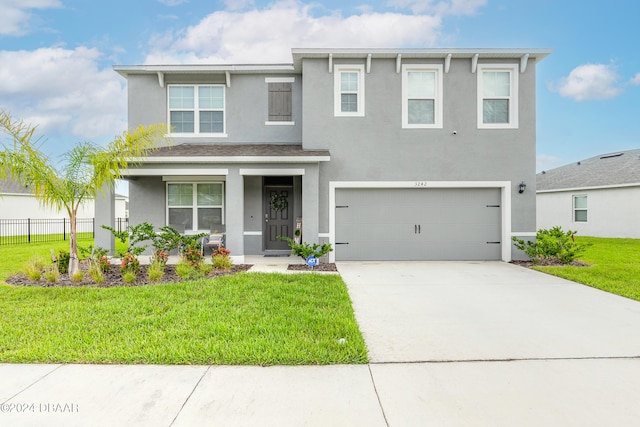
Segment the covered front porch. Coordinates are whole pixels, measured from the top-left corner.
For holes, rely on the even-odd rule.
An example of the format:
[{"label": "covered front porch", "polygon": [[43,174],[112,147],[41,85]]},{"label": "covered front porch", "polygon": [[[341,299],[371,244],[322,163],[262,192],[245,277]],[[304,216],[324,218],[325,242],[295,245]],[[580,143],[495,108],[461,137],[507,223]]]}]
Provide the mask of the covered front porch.
[{"label": "covered front porch", "polygon": [[[169,225],[186,234],[209,233],[223,229],[226,234],[226,246],[230,251],[234,263],[245,263],[245,256],[288,253],[288,245],[276,237],[285,236],[293,238],[296,228],[306,242],[318,242],[319,218],[319,163],[330,159],[327,151],[305,151],[298,145],[232,145],[183,144],[176,146],[162,148],[127,170],[126,177],[129,181],[129,203],[130,225],[148,222],[158,228]],[[106,194],[96,201],[96,224],[113,226],[113,194]],[[111,233],[100,228],[96,230],[96,245],[114,252],[115,245]]]}]

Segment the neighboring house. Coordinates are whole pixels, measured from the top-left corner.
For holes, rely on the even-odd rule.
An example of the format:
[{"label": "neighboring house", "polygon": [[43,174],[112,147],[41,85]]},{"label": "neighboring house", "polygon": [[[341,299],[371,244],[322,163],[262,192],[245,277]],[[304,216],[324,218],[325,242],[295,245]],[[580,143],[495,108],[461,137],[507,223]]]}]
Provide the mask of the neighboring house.
[{"label": "neighboring house", "polygon": [[[294,228],[301,224],[303,242],[330,242],[335,248],[328,260],[507,260],[519,255],[512,245],[511,236],[535,237],[535,191],[518,192],[520,183],[535,184],[536,63],[551,53],[545,49],[293,49],[293,64],[238,65],[147,65],[114,67],[128,82],[129,127],[166,122],[171,128],[172,146],[162,148],[128,170],[131,225],[146,221],[158,226],[176,225],[190,233],[212,230],[224,223],[227,246],[238,263],[247,255],[275,253],[289,249],[277,236],[292,236]],[[97,245],[111,247],[109,234],[99,233]],[[109,206],[105,202],[102,221],[109,221]]]},{"label": "neighboring house", "polygon": [[[37,199],[28,186],[9,180],[0,180],[0,219],[50,219],[69,218],[66,211],[59,211],[53,208],[44,206]],[[127,216],[127,211],[128,197],[115,194],[115,217],[123,218]],[[94,201],[90,199],[80,207],[78,214],[78,218],[94,218]]]},{"label": "neighboring house", "polygon": [[545,229],[560,225],[564,230],[577,230],[579,235],[602,237],[617,237],[640,238],[640,221],[638,214],[640,207],[640,149],[600,155],[537,174],[537,227]]}]

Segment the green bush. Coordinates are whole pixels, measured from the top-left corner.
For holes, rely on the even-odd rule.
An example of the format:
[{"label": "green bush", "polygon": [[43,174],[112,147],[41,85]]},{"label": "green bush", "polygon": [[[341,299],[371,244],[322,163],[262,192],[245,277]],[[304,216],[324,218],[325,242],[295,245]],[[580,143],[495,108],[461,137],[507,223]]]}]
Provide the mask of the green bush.
[{"label": "green bush", "polygon": [[514,236],[512,239],[516,248],[523,251],[536,264],[546,261],[557,262],[564,264],[568,264],[574,261],[578,256],[582,255],[589,245],[579,244],[575,241],[575,235],[578,231],[563,231],[560,225],[547,230],[543,229],[538,230],[535,242],[521,240]]},{"label": "green bush", "polygon": [[164,276],[164,272],[165,264],[158,260],[156,260],[150,264],[147,271],[147,274],[150,282],[155,283],[159,282],[162,278]]},{"label": "green bush", "polygon": [[68,273],[69,263],[70,259],[70,255],[68,251],[64,250],[60,250],[58,253],[57,260],[57,267],[60,274],[64,274]]},{"label": "green bush", "polygon": [[300,256],[301,258],[305,260],[312,255],[318,259],[329,252],[333,251],[332,245],[327,243],[319,244],[314,244],[312,245],[306,242],[298,243],[292,239],[287,237],[279,236],[278,235],[278,239],[285,241],[289,244],[293,254]]},{"label": "green bush", "polygon": [[24,274],[30,279],[34,281],[39,281],[45,268],[44,262],[43,258],[37,255],[35,255],[30,258],[24,269]]}]

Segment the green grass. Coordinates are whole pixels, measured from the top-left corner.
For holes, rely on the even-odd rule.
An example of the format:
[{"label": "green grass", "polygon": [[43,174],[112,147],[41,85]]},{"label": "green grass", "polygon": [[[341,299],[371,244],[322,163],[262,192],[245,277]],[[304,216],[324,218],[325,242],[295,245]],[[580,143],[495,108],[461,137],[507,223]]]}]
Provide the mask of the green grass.
[{"label": "green grass", "polygon": [[[68,249],[68,242],[0,246],[0,358],[0,363],[96,363],[151,364],[227,364],[256,365],[343,364],[364,363],[368,361],[366,347],[356,322],[345,284],[338,275],[300,274],[293,275],[244,273],[207,280],[170,284],[113,288],[15,287],[1,283],[12,273],[20,271],[31,256],[37,253],[48,262],[51,250]],[[93,242],[87,241],[80,243],[87,246]]]},{"label": "green grass", "polygon": [[553,267],[535,266],[536,270],[557,276],[629,298],[640,301],[640,239],[601,238],[591,237],[576,237],[578,243],[592,244],[580,259],[590,264],[590,267],[575,267],[571,266]]},{"label": "green grass", "polygon": [[[41,243],[52,244],[56,244],[60,242],[66,242],[68,246],[69,236],[68,231],[65,236],[61,233],[56,234],[38,235],[32,235],[31,241],[37,243],[25,243],[29,240],[27,235],[13,236],[0,236],[0,245],[8,245],[37,244]],[[93,240],[93,232],[80,232],[76,234],[78,240]]]}]

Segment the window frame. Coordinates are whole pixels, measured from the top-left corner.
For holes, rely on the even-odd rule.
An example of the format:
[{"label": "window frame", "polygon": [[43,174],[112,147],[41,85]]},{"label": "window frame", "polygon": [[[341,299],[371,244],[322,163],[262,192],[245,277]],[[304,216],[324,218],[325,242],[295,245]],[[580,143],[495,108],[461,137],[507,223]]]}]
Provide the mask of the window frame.
[{"label": "window frame", "polygon": [[[221,209],[221,224],[226,224],[225,213],[225,187],[224,182],[218,181],[167,181],[165,187],[165,194],[166,224],[170,226],[170,209],[174,208],[181,209],[187,208],[192,209],[192,229],[185,229],[185,232],[191,232],[195,233],[204,231],[208,232],[211,230],[200,227],[198,220],[198,208],[206,208]],[[169,206],[169,187],[172,185],[192,185],[192,201],[191,205],[181,205]],[[220,185],[221,197],[221,205],[198,205],[198,185],[211,185],[209,184]]]},{"label": "window frame", "polygon": [[[364,65],[350,64],[333,64],[334,80],[334,117],[365,117],[365,70]],[[341,99],[343,94],[352,93],[351,91],[342,92],[341,87],[342,80],[341,78],[343,73],[353,73],[353,72],[357,73],[358,90],[355,93],[357,97],[357,111],[351,112],[343,112]]]},{"label": "window frame", "polygon": [[[225,84],[171,84],[167,86],[167,123],[169,131],[169,135],[175,137],[191,137],[196,136],[219,137],[227,137],[227,132],[226,121],[227,117],[226,110],[226,99],[227,97]],[[189,108],[171,108],[171,87],[190,87],[194,88],[194,105],[193,109]],[[199,98],[200,88],[205,87],[217,87],[222,88],[222,108],[200,108],[199,104],[200,102]],[[173,132],[171,122],[171,113],[175,111],[194,112],[194,132]],[[222,124],[222,132],[200,132],[200,112],[222,112],[223,117]]]},{"label": "window frame", "polygon": [[[477,74],[477,125],[478,129],[517,129],[519,125],[518,111],[519,111],[518,93],[519,89],[519,64],[478,64],[476,72]],[[508,72],[510,77],[509,82],[510,94],[506,97],[485,97],[483,91],[483,82],[484,72],[491,72],[489,71],[504,72]],[[484,99],[506,99],[510,102],[508,111],[509,119],[508,123],[484,123]]]},{"label": "window frame", "polygon": [[[572,223],[588,223],[588,216],[589,218],[588,209],[588,194],[578,194],[576,195],[572,195]],[[584,198],[586,207],[579,207],[581,208],[576,207],[576,200],[579,198]],[[585,212],[586,216],[586,220],[578,220],[576,217],[576,213],[580,211],[581,212]]]},{"label": "window frame", "polygon": [[[443,89],[443,64],[402,64],[402,127],[409,129],[436,129],[443,128],[443,100],[444,96]],[[409,85],[408,78],[410,72],[431,72],[435,73],[435,78],[434,113],[434,123],[430,124],[409,124],[409,108],[408,104],[410,99],[433,99],[431,98],[409,98]]]}]

